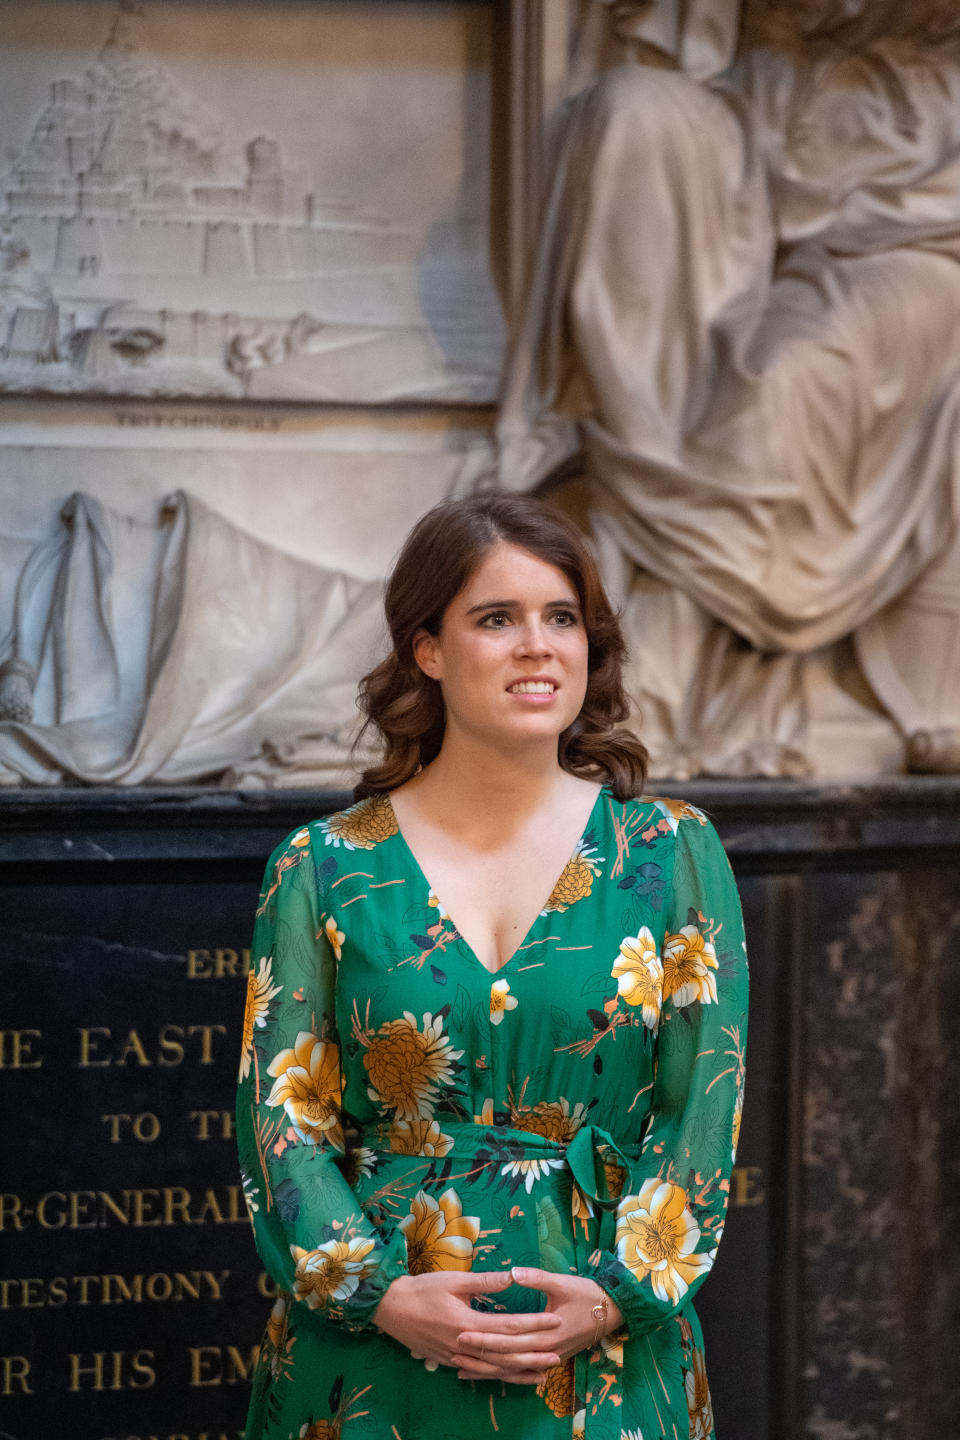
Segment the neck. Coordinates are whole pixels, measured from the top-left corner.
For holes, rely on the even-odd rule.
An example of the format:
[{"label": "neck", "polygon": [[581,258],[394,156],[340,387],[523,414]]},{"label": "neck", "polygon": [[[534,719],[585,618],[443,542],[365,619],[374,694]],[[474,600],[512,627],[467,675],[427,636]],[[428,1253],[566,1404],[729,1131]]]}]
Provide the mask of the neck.
[{"label": "neck", "polygon": [[580,783],[560,767],[556,743],[502,750],[465,736],[447,734],[438,756],[414,783],[423,789],[443,794],[445,802],[462,813],[522,814],[541,805],[563,787]]}]

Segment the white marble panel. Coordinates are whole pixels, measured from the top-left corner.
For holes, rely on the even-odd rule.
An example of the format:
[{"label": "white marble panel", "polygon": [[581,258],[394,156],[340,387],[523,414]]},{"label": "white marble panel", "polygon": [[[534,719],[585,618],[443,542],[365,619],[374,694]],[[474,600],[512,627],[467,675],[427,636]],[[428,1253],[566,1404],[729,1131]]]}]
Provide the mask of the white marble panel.
[{"label": "white marble panel", "polygon": [[[306,414],[291,407],[249,412],[208,406],[125,406],[114,409],[8,402],[0,411],[0,533],[21,559],[21,544],[46,539],[56,531],[59,511],[70,494],[79,490],[138,522],[152,524],[166,495],[184,489],[240,528],[300,559],[367,579],[382,577],[407,530],[428,507],[450,494],[460,493],[493,466],[488,413],[481,411],[382,413],[347,411]],[[9,621],[14,574],[0,551],[0,631]]]},{"label": "white marble panel", "polygon": [[42,5],[0,1],[0,371],[5,391],[349,402],[491,400],[497,387],[503,323],[489,268],[492,6],[471,0],[456,3],[341,0],[263,4],[192,0],[172,6],[156,0],[48,0]]}]

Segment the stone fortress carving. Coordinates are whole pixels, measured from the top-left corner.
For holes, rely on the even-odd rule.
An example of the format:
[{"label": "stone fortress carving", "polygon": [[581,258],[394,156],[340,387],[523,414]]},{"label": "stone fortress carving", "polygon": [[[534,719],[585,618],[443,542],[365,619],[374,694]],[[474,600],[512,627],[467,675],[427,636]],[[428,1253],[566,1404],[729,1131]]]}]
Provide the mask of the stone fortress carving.
[{"label": "stone fortress carving", "polygon": [[365,365],[376,374],[379,350],[387,347],[413,394],[421,385],[448,398],[490,398],[499,360],[499,339],[493,322],[488,354],[453,363],[411,303],[394,315],[364,301],[363,275],[416,269],[424,242],[423,227],[365,208],[355,195],[315,194],[304,169],[288,161],[275,138],[254,133],[237,149],[222,120],[138,48],[138,6],[123,0],[99,57],[80,77],[52,80],[48,102],[0,185],[0,390],[254,398],[355,398],[338,393],[345,349],[362,346]]}]

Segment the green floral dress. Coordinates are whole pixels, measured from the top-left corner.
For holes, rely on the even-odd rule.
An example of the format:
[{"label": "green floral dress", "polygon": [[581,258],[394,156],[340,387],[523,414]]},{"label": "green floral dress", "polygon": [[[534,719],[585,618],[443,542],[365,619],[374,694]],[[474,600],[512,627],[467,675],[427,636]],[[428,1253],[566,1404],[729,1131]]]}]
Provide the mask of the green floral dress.
[{"label": "green floral dress", "polygon": [[[693,1294],[712,1266],[722,1231],[743,1100],[747,973],[740,909],[731,871],[712,826],[694,806],[670,800],[616,801],[602,789],[583,835],[527,936],[499,973],[486,971],[462,938],[399,832],[389,796],[376,796],[295,832],[270,858],[258,910],[241,1057],[238,1132],[243,1181],[260,1255],[278,1290],[256,1369],[246,1440],[491,1440],[498,1434],[511,1440],[710,1440],[713,1421]],[[385,1288],[400,1274],[509,1267],[513,1263],[591,1276],[612,1296],[624,1316],[624,1329],[550,1372],[541,1387],[459,1380],[453,1368],[428,1369],[372,1323]],[[541,1293],[515,1286],[475,1304],[521,1311],[546,1302]]]}]

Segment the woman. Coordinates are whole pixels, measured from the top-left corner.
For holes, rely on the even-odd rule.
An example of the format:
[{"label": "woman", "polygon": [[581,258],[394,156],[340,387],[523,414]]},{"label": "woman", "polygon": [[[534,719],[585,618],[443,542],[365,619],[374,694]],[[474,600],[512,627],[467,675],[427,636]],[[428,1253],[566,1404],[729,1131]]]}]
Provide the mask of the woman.
[{"label": "woman", "polygon": [[566,519],[530,498],[492,494],[437,506],[412,530],[385,593],[393,653],[362,682],[360,703],[385,740],[384,761],[365,773],[352,808],[298,830],[270,857],[259,907],[242,1054],[237,1136],[259,1251],[279,1290],[255,1377],[247,1440],[369,1435],[384,1440],[474,1440],[497,1433],[516,1439],[712,1436],[712,1415],[692,1294],[711,1266],[720,1237],[742,1105],[747,972],[737,893],[719,841],[700,811],[675,801],[639,800],[646,751],[623,729],[622,637],[582,538]]}]

